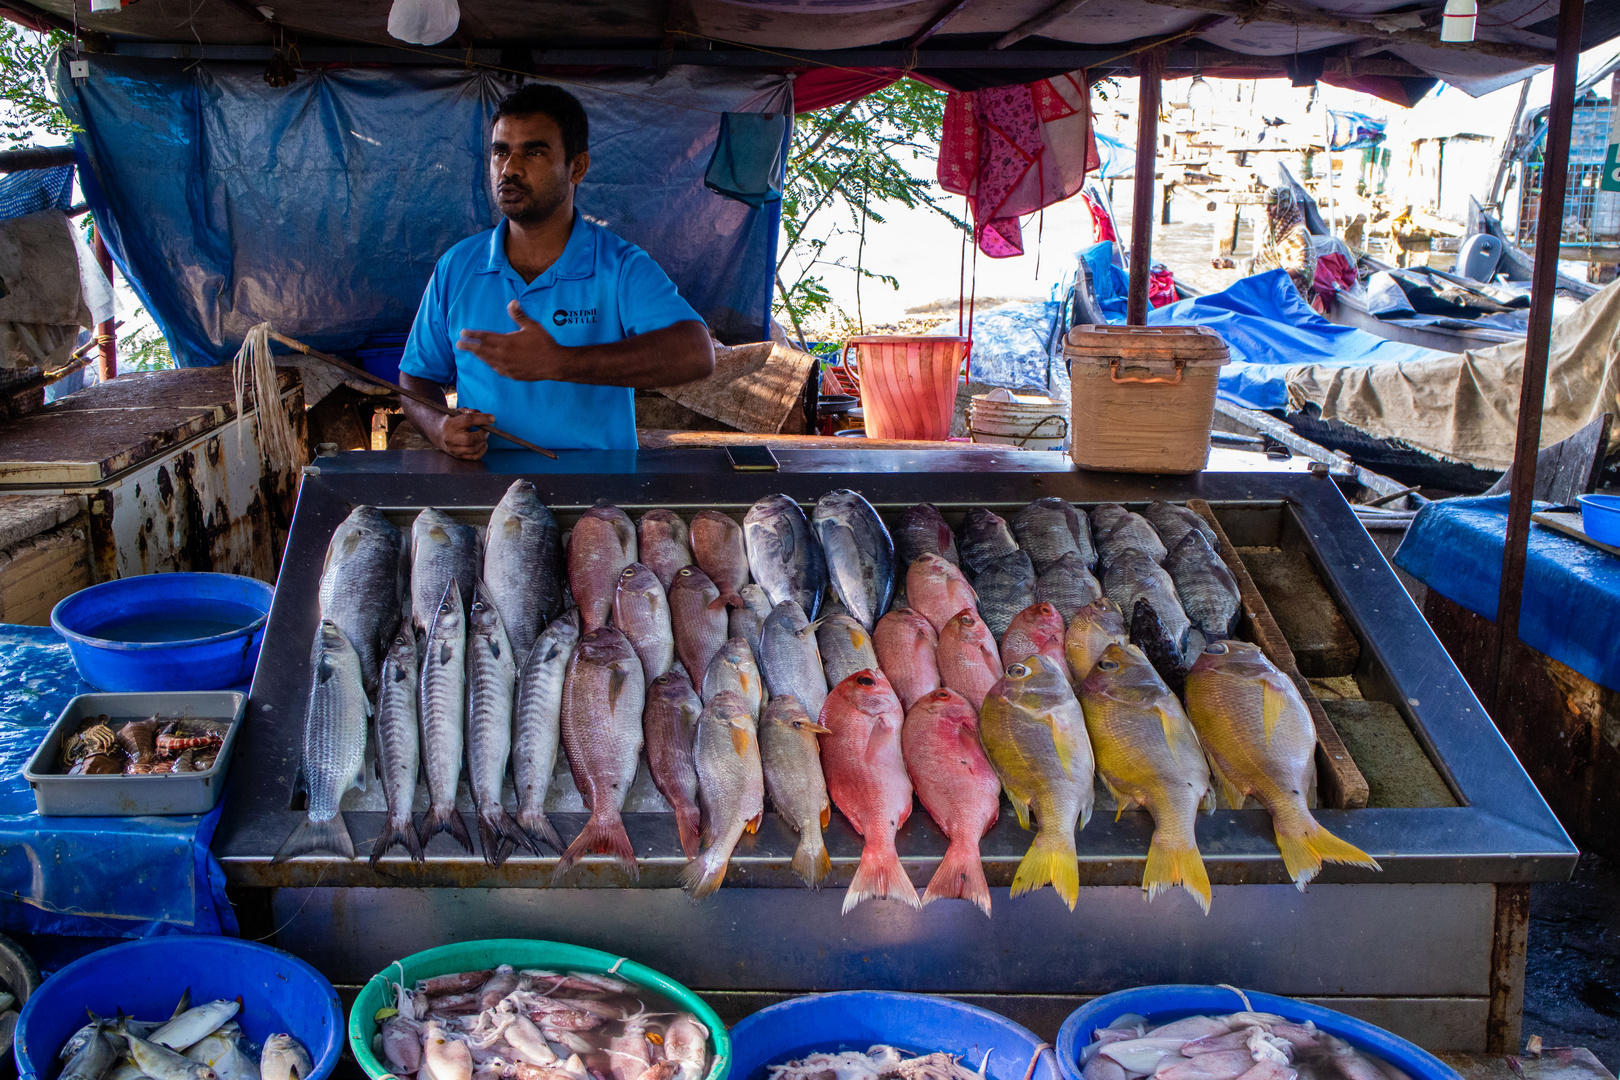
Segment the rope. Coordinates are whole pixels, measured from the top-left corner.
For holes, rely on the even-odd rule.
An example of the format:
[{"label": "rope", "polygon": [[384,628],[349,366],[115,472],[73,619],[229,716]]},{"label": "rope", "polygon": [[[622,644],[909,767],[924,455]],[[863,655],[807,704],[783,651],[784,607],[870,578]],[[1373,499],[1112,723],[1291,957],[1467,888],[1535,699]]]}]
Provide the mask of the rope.
[{"label": "rope", "polygon": [[[278,469],[289,469],[298,464],[300,457],[297,438],[281,396],[269,342],[271,325],[267,320],[249,330],[234,361],[235,409],[239,419],[243,418],[246,392],[251,382],[255,407],[258,415],[258,434],[261,452],[265,460]],[[246,426],[245,421],[237,426],[238,460],[246,462],[242,436]]]}]

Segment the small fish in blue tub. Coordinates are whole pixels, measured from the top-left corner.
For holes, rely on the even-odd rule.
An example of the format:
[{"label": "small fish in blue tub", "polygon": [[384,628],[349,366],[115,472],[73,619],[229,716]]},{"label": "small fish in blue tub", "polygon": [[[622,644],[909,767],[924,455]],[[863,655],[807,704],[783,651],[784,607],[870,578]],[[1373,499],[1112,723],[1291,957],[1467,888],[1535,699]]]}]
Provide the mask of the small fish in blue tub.
[{"label": "small fish in blue tub", "polygon": [[313,1070],[311,1058],[301,1043],[289,1034],[277,1033],[266,1038],[260,1063],[260,1080],[307,1080]]},{"label": "small fish in blue tub", "polygon": [[1113,1027],[1095,1030],[1095,1039],[1081,1054],[1086,1080],[1284,1080],[1409,1080],[1404,1072],[1307,1022],[1298,1025],[1274,1014],[1246,1011],[1222,1016],[1193,1016],[1155,1027],[1141,1016],[1124,1016],[1113,1021]]}]

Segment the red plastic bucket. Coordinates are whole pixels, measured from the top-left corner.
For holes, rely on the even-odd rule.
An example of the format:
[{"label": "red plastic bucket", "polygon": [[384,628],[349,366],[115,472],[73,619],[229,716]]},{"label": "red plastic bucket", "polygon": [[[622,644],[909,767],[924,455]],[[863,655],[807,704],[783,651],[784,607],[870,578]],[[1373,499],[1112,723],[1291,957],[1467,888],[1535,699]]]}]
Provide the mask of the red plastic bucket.
[{"label": "red plastic bucket", "polygon": [[851,338],[848,344],[854,347],[867,435],[872,438],[910,440],[944,440],[950,436],[960,373],[970,340],[965,337],[929,336],[868,336]]}]

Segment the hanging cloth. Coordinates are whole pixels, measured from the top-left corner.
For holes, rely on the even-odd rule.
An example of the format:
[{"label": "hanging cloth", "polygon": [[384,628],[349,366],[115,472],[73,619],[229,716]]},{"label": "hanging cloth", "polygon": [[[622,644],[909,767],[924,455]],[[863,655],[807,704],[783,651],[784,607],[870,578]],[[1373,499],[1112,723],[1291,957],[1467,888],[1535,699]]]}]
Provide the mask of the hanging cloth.
[{"label": "hanging cloth", "polygon": [[1002,258],[1022,254],[1023,246],[1018,218],[1070,197],[1080,189],[1087,170],[1098,166],[1099,159],[1090,128],[1087,84],[1081,71],[1031,83],[950,94],[947,100],[938,165],[938,179],[944,190],[969,197],[979,249],[989,257]]},{"label": "hanging cloth", "polygon": [[716,145],[705,175],[705,186],[721,195],[737,200],[757,209],[782,198],[783,165],[790,115],[786,112],[745,113],[727,112],[722,114]]}]

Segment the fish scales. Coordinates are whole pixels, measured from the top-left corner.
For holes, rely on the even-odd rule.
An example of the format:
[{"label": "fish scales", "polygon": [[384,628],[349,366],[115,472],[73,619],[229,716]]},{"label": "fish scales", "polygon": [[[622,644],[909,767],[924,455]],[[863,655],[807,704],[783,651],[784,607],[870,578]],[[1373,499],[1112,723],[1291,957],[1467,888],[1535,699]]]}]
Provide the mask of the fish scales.
[{"label": "fish scales", "polygon": [[485,862],[498,867],[519,845],[539,856],[539,848],[502,805],[502,788],[510,761],[513,737],[513,719],[517,665],[500,615],[481,583],[475,587],[467,646],[467,754],[470,785],[477,813],[479,836]]},{"label": "fish scales", "polygon": [[753,654],[745,639],[733,638],[727,640],[713,658],[704,677],[700,693],[706,704],[719,693],[728,691],[736,693],[747,702],[756,721],[765,700],[765,687]]},{"label": "fish scales", "polygon": [[1064,651],[1065,621],[1052,604],[1036,603],[1015,615],[1001,642],[1000,655],[1003,669],[1037,654],[1046,656],[1060,669],[1067,670]]},{"label": "fish scales", "polygon": [[669,601],[664,587],[651,569],[640,563],[631,563],[622,571],[615,592],[613,607],[613,625],[622,631],[629,640],[642,665],[644,675],[649,681],[669,671],[675,660],[675,643]]},{"label": "fish scales", "polygon": [[1212,526],[1199,514],[1184,506],[1156,500],[1143,512],[1143,516],[1156,529],[1168,552],[1174,550],[1189,531],[1199,531],[1214,550],[1219,548],[1218,536]]},{"label": "fish scales", "polygon": [[586,854],[607,853],[619,861],[636,878],[640,871],[622,819],[622,809],[637,770],[643,742],[642,717],[646,691],[639,661],[625,636],[615,628],[604,626],[584,634],[568,666],[560,717],[562,741],[574,780],[591,817],[561,858],[552,880],[559,881],[570,867]]},{"label": "fish scales", "polygon": [[784,495],[767,495],[755,503],[745,515],[743,528],[748,564],[753,578],[765,592],[772,608],[789,600],[796,601],[809,618],[816,618],[828,583],[826,558],[815,530],[797,502]]},{"label": "fish scales", "polygon": [[353,786],[364,787],[364,763],[367,722],[371,709],[365,692],[358,654],[334,622],[323,620],[317,633],[311,656],[311,688],[306,709],[299,774],[308,798],[308,810],[272,859],[277,862],[323,849],[348,859],[355,858],[354,846],[339,806],[343,794]]},{"label": "fish scales", "polygon": [[1132,551],[1140,552],[1148,556],[1156,563],[1162,562],[1167,552],[1159,534],[1147,520],[1140,515],[1126,511],[1123,517],[1110,517],[1111,525],[1096,527],[1095,539],[1099,566],[1106,572],[1117,561]]},{"label": "fish scales", "polygon": [[1029,504],[1012,519],[1011,528],[1019,547],[1028,553],[1038,573],[1042,573],[1065,554],[1074,554],[1089,569],[1096,565],[1096,554],[1091,540],[1089,519],[1064,499],[1053,497],[1043,497]]},{"label": "fish scales", "polygon": [[978,610],[978,595],[960,569],[937,554],[925,552],[909,563],[907,573],[907,603],[910,608],[923,614],[938,634],[952,617],[962,610]]},{"label": "fish scales", "polygon": [[615,591],[622,571],[637,560],[638,550],[636,532],[628,516],[620,509],[605,500],[600,500],[583,514],[573,528],[567,549],[567,572],[572,595],[581,613],[582,632],[588,633],[606,624],[610,618]]},{"label": "fish scales", "polygon": [[437,508],[427,508],[418,513],[412,524],[410,587],[413,626],[419,637],[426,634],[438,610],[448,582],[453,579],[458,582],[460,603],[464,612],[470,603],[473,585],[480,578],[481,562],[477,532],[473,527],[459,522]]},{"label": "fish scales", "polygon": [[810,887],[817,886],[832,869],[823,834],[830,818],[830,802],[822,769],[818,736],[829,733],[812,716],[796,696],[773,696],[766,708],[759,727],[760,750],[767,792],[781,817],[799,834],[800,840],[792,861],[792,870]]},{"label": "fish scales", "polygon": [[319,585],[319,604],[322,618],[331,620],[341,629],[357,653],[367,694],[376,695],[380,668],[401,612],[403,535],[377,508],[363,505],[355,508],[333,533]]},{"label": "fish scales", "polygon": [[742,607],[745,602],[740,594],[741,587],[750,581],[749,561],[742,527],[728,515],[714,510],[703,510],[694,515],[690,524],[690,535],[693,554],[696,563],[709,577],[721,592],[715,603],[718,607]]},{"label": "fish scales", "polygon": [[942,685],[959,693],[976,708],[981,707],[986,695],[1001,677],[1002,667],[996,644],[988,628],[975,612],[964,610],[952,619],[940,633],[936,657]]},{"label": "fish scales", "polygon": [[924,905],[940,899],[959,898],[973,903],[989,917],[991,900],[980,857],[980,840],[999,817],[1001,784],[982,748],[978,712],[965,698],[951,690],[938,689],[920,699],[906,711],[902,732],[902,750],[906,768],[925,809],[949,839],[949,846],[922,899]]},{"label": "fish scales", "polygon": [[688,859],[696,858],[700,847],[700,817],[698,778],[693,754],[698,721],[703,709],[703,702],[684,673],[670,672],[653,679],[648,687],[643,716],[644,734],[651,777],[673,810],[683,852]]},{"label": "fish scales", "polygon": [[533,483],[519,479],[511,485],[492,512],[486,533],[482,580],[489,598],[499,612],[510,643],[517,657],[526,657],[545,623],[561,614],[564,606],[564,579],[560,527],[549,509],[541,501]]},{"label": "fish scales", "polygon": [[838,489],[824,495],[816,504],[811,519],[826,560],[831,588],[850,615],[870,633],[893,599],[896,582],[895,550],[891,536],[875,510],[864,497],[849,489]]},{"label": "fish scales", "polygon": [[1102,580],[1104,594],[1116,603],[1124,614],[1134,613],[1137,600],[1146,600],[1157,615],[1165,630],[1178,650],[1185,648],[1191,624],[1182,607],[1172,578],[1151,555],[1138,551],[1126,551],[1108,565]]},{"label": "fish scales", "polygon": [[455,806],[458,782],[463,768],[466,670],[465,664],[466,626],[459,582],[451,578],[434,610],[420,661],[419,715],[423,763],[429,794],[429,810],[419,824],[419,840],[424,849],[431,838],[439,832],[447,832],[470,853],[473,844],[463,820]]},{"label": "fish scales", "polygon": [[1017,543],[1006,521],[989,509],[975,507],[964,513],[959,539],[959,550],[962,565],[975,582],[978,574],[993,561],[1017,551]]},{"label": "fish scales", "polygon": [[760,646],[760,667],[770,697],[793,696],[811,716],[818,716],[828,693],[827,684],[816,636],[816,629],[809,621],[804,611],[795,600],[786,600],[776,606],[762,627]]},{"label": "fish scales", "polygon": [[379,771],[388,808],[383,830],[372,846],[370,861],[375,866],[394,843],[403,844],[413,861],[425,861],[413,817],[413,807],[420,770],[420,728],[418,716],[418,652],[409,622],[401,620],[382,667],[376,707],[376,723]]},{"label": "fish scales", "polygon": [[714,656],[728,638],[729,622],[725,608],[714,604],[721,592],[702,570],[694,565],[679,570],[668,593],[676,652],[680,662],[694,683],[701,683]]},{"label": "fish scales", "polygon": [[683,567],[694,564],[690,543],[689,527],[679,515],[668,509],[655,509],[647,511],[637,522],[638,559],[656,574],[666,590],[671,587],[676,573]]},{"label": "fish scales", "polygon": [[1102,596],[1101,584],[1083,563],[1079,555],[1071,553],[1062,556],[1036,578],[1036,601],[1053,604],[1066,621],[1072,620],[1080,609]]},{"label": "fish scales", "polygon": [[912,609],[891,610],[880,620],[873,634],[873,644],[880,668],[889,679],[905,708],[909,709],[920,699],[942,686],[936,657],[938,637],[928,619]]},{"label": "fish scales", "polygon": [[1176,695],[1184,693],[1185,677],[1190,666],[1184,662],[1183,651],[1171,638],[1153,607],[1146,598],[1136,600],[1129,625],[1129,643],[1142,651],[1157,673]]},{"label": "fish scales", "polygon": [[1241,609],[1241,593],[1234,575],[1201,533],[1191,529],[1170,552],[1163,565],[1171,577],[1185,614],[1209,642],[1230,637]]},{"label": "fish scales", "polygon": [[1128,630],[1124,617],[1117,604],[1105,597],[1100,597],[1077,612],[1069,621],[1064,640],[1065,655],[1073,682],[1078,683],[1089,675],[1096,662],[1109,645],[1128,642]]},{"label": "fish scales", "polygon": [[560,853],[565,848],[544,810],[560,742],[560,713],[567,668],[580,637],[578,612],[572,610],[549,622],[524,660],[518,676],[512,755],[514,782],[518,804],[518,825],[533,839],[544,842]]},{"label": "fish scales", "polygon": [[756,831],[763,815],[764,781],[755,716],[758,707],[730,690],[719,692],[707,702],[699,719],[694,754],[706,827],[706,845],[682,872],[682,884],[696,898],[708,896],[721,886],[732,851],[744,832]]},{"label": "fish scales", "polygon": [[816,639],[829,691],[849,676],[861,670],[876,669],[880,667],[870,635],[860,623],[847,614],[839,613],[822,617],[816,631]]},{"label": "fish scales", "polygon": [[978,596],[978,610],[997,642],[1001,640],[1015,615],[1036,602],[1036,577],[1033,564],[1027,553],[1020,550],[1000,557],[986,564],[975,579],[974,585]]},{"label": "fish scales", "polygon": [[932,504],[924,503],[913,506],[902,512],[897,521],[894,536],[898,565],[903,568],[908,567],[923,554],[935,554],[958,568],[961,563],[954,534],[938,508]]},{"label": "fish scales", "polygon": [[763,588],[757,584],[751,583],[742,587],[740,594],[744,601],[744,606],[731,608],[728,613],[728,638],[740,637],[748,641],[756,656],[761,656],[761,634],[764,623],[772,611],[772,604]]}]

